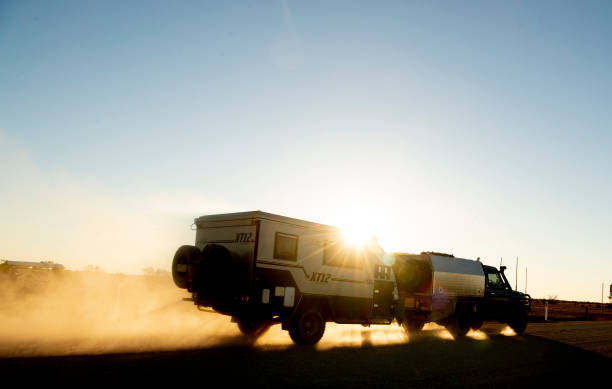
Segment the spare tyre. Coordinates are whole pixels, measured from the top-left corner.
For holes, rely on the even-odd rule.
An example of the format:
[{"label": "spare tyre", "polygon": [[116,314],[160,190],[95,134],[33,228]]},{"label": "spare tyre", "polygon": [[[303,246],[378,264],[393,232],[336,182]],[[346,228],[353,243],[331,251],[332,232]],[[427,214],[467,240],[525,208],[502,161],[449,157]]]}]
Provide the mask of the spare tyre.
[{"label": "spare tyre", "polygon": [[182,245],[175,253],[172,265],[172,275],[174,283],[180,288],[189,288],[188,266],[197,260],[201,253],[197,247],[189,245]]},{"label": "spare tyre", "polygon": [[201,260],[195,265],[192,289],[197,293],[198,297],[213,304],[226,302],[243,293],[248,286],[248,275],[249,269],[247,264],[242,262],[239,258],[234,258],[230,252],[226,247],[216,244],[208,244],[203,249],[201,255]]}]

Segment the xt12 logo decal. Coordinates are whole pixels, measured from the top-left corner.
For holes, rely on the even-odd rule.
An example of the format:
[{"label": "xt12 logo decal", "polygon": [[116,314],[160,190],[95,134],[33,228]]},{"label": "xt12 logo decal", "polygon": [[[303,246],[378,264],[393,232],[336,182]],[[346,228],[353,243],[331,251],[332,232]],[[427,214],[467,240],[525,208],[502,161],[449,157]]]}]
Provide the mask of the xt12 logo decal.
[{"label": "xt12 logo decal", "polygon": [[235,242],[240,243],[250,243],[255,242],[254,235],[252,232],[247,232],[249,233],[237,233],[236,235]]},{"label": "xt12 logo decal", "polygon": [[331,276],[331,274],[315,272],[314,272],[310,275],[309,279],[310,281],[323,283],[327,283],[329,279]]}]

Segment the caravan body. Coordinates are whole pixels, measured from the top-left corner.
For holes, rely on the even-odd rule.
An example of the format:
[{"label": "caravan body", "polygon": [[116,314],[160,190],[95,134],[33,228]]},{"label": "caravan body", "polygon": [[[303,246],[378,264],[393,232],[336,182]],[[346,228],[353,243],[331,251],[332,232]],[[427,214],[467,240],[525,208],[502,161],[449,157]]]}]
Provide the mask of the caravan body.
[{"label": "caravan body", "polygon": [[175,257],[173,272],[177,285],[185,287],[193,293],[195,303],[201,306],[209,306],[219,312],[233,316],[238,321],[249,318],[281,321],[284,328],[289,328],[291,319],[298,311],[317,310],[325,320],[341,323],[388,324],[392,321],[398,296],[392,269],[381,261],[383,251],[375,240],[362,247],[355,247],[345,244],[340,230],[335,227],[258,211],[203,216],[195,219],[196,233],[195,249],[182,260]]}]

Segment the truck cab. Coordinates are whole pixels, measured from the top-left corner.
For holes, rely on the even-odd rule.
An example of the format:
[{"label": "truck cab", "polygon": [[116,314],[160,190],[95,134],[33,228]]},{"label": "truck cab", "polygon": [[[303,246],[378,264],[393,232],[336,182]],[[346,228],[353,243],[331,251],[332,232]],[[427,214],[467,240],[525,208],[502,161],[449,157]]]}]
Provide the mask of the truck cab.
[{"label": "truck cab", "polygon": [[482,316],[484,320],[495,320],[509,324],[518,333],[524,332],[527,322],[527,313],[530,309],[531,300],[530,296],[521,292],[513,290],[504,273],[506,266],[501,266],[499,270],[495,267],[483,265],[486,280],[485,289],[485,298],[483,303]]}]

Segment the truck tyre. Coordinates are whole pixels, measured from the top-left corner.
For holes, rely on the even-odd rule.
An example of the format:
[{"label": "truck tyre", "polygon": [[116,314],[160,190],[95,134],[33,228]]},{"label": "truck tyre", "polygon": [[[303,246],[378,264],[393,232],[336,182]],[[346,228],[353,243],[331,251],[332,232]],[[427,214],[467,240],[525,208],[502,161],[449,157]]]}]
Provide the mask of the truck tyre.
[{"label": "truck tyre", "polygon": [[311,309],[298,312],[292,320],[289,327],[289,334],[294,343],[301,345],[314,345],[321,339],[325,330],[325,320],[318,310]]},{"label": "truck tyre", "polygon": [[194,246],[188,245],[182,245],[176,252],[173,259],[172,268],[172,275],[174,283],[180,288],[188,288],[188,271],[187,266],[195,259],[201,254],[200,250]]},{"label": "truck tyre", "polygon": [[410,334],[413,333],[417,333],[421,331],[425,324],[425,322],[421,320],[407,320],[402,323],[402,326],[406,333]]},{"label": "truck tyre", "polygon": [[482,327],[483,323],[483,321],[481,320],[472,323],[471,328],[474,330],[478,330]]},{"label": "truck tyre", "polygon": [[470,324],[468,315],[464,313],[459,313],[448,320],[450,321],[445,325],[446,329],[450,332],[452,336],[456,339],[463,337],[467,334],[470,329]]},{"label": "truck tyre", "polygon": [[525,330],[528,322],[526,314],[520,314],[522,315],[517,315],[517,317],[513,319],[508,323],[512,329],[513,329],[516,334],[522,334]]}]

